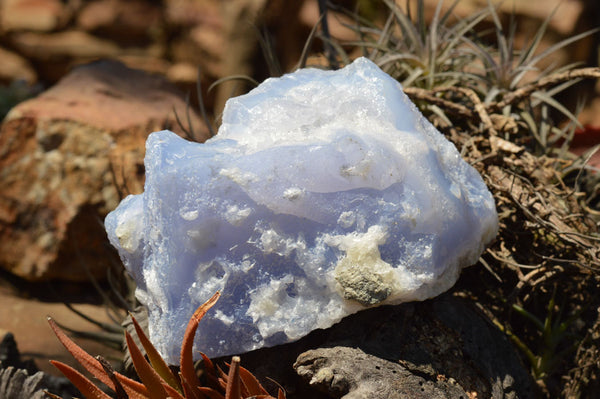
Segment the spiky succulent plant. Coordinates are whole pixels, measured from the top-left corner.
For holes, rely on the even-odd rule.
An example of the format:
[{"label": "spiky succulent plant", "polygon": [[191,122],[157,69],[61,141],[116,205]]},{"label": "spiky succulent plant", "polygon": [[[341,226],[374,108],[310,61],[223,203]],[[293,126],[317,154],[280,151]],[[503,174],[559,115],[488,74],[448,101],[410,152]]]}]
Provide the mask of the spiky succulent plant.
[{"label": "spiky succulent plant", "polygon": [[[99,356],[93,357],[72,341],[51,318],[48,319],[50,326],[60,341],[82,367],[114,392],[117,399],[129,398],[134,399],[198,399],[207,398],[212,399],[275,398],[267,392],[252,373],[240,366],[240,357],[233,356],[227,375],[202,353],[206,383],[203,387],[194,367],[192,350],[194,338],[199,322],[210,308],[217,302],[220,294],[218,292],[205,303],[198,307],[189,321],[182,344],[179,370],[176,374],[167,364],[150,341],[136,320],[132,317],[133,324],[142,346],[146,352],[148,361],[129,333],[125,332],[127,345],[136,371],[141,381],[140,383],[113,370],[109,363]],[[61,362],[51,361],[80,391],[86,399],[110,399],[111,397],[86,377],[73,368]],[[285,399],[285,393],[280,387],[277,399]],[[48,396],[55,399],[60,397],[47,392]]]}]

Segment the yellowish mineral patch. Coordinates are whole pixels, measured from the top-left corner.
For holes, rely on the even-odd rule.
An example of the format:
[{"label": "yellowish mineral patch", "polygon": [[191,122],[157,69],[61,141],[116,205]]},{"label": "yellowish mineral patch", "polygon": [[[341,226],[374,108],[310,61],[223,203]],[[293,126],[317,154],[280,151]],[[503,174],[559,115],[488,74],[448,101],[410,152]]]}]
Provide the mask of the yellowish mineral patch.
[{"label": "yellowish mineral patch", "polygon": [[347,253],[339,260],[334,271],[334,275],[341,293],[346,299],[356,301],[365,306],[373,306],[385,300],[395,289],[397,285],[397,280],[392,265],[381,259],[379,245],[384,244],[387,237],[385,230],[380,226],[372,226],[365,234],[353,233],[343,236],[335,236],[328,239],[328,244],[337,247]]},{"label": "yellowish mineral patch", "polygon": [[121,246],[124,250],[132,254],[137,248],[138,241],[135,235],[137,225],[137,221],[134,219],[127,219],[118,224],[116,229],[115,234],[118,239]]}]

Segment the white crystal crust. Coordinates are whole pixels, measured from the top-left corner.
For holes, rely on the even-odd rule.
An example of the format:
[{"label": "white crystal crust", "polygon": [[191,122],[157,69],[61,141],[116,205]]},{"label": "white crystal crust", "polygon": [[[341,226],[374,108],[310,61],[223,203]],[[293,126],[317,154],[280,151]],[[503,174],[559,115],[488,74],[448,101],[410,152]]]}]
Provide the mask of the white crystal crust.
[{"label": "white crystal crust", "polygon": [[219,133],[204,144],[191,143],[168,131],[150,134],[146,146],[146,180],[144,193],[126,198],[105,220],[108,236],[138,285],[136,295],[148,307],[151,340],[169,363],[177,364],[185,326],[196,307],[220,290],[223,296],[199,324],[194,353],[201,351],[212,357],[233,354],[296,340],[315,329],[329,327],[347,315],[367,307],[426,299],[442,293],[455,283],[462,268],[475,263],[487,244],[497,235],[498,223],[494,201],[480,175],[460,157],[455,147],[427,121],[405,95],[399,84],[367,59],[360,58],[338,72],[307,69],[266,81],[248,94],[227,101]]}]

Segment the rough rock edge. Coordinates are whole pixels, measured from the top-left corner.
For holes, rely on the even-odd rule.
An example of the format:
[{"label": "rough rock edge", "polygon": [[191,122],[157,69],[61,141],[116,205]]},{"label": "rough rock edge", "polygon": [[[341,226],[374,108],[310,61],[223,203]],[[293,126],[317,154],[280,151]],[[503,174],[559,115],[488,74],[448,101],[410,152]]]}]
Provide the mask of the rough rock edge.
[{"label": "rough rock edge", "polygon": [[348,399],[368,398],[377,399],[390,399],[410,397],[416,399],[424,399],[465,398],[472,397],[457,383],[452,378],[447,380],[441,377],[436,381],[429,381],[422,377],[414,374],[403,366],[368,354],[357,348],[341,347],[337,346],[332,348],[321,348],[301,353],[293,367],[297,373],[313,387],[337,397]]}]

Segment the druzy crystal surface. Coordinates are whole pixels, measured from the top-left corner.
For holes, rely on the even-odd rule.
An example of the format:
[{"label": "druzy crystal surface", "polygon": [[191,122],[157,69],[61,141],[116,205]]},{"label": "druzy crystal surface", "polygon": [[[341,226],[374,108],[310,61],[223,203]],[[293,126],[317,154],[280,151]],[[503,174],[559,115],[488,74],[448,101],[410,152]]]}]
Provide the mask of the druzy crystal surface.
[{"label": "druzy crystal surface", "polygon": [[149,135],[146,146],[146,180],[144,193],[127,197],[106,219],[107,234],[138,285],[136,296],[148,307],[151,340],[170,363],[176,364],[185,327],[195,308],[219,290],[223,296],[200,323],[194,347],[212,357],[237,353],[296,340],[314,329],[329,327],[345,316],[368,307],[431,298],[452,287],[462,268],[475,263],[486,245],[497,233],[497,216],[493,199],[479,174],[461,158],[455,147],[420,114],[395,81],[367,59],[361,58],[339,71],[307,69],[266,81],[246,95],[228,100],[218,134],[203,144],[191,143],[166,130]]}]

